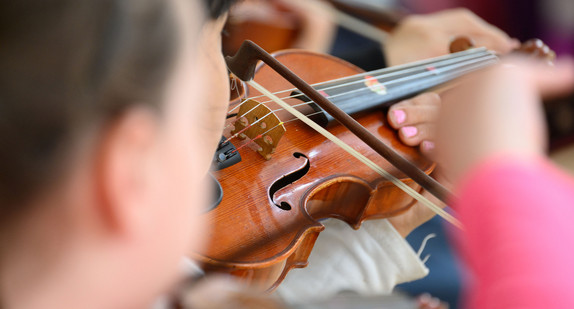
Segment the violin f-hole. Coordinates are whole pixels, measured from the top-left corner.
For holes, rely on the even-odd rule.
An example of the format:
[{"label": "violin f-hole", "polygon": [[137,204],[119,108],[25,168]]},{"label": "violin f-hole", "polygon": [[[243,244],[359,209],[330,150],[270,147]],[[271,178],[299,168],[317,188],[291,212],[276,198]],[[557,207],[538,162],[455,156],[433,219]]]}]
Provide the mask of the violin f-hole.
[{"label": "violin f-hole", "polygon": [[274,197],[275,193],[281,189],[290,185],[294,182],[300,179],[307,174],[310,169],[310,162],[308,158],[303,154],[296,151],[293,155],[296,159],[302,158],[306,161],[303,167],[283,176],[275,181],[269,188],[269,197],[273,204],[279,208],[287,211],[292,209],[292,207],[289,203],[285,202],[280,202],[276,201]]}]

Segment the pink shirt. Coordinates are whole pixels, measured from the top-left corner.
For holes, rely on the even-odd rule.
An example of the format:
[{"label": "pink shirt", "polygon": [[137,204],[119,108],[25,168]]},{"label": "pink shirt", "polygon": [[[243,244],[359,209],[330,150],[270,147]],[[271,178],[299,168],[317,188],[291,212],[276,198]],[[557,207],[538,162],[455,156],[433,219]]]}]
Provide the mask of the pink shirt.
[{"label": "pink shirt", "polygon": [[478,309],[489,308],[574,308],[574,180],[546,161],[523,161],[506,158],[495,158],[487,161],[470,172],[457,190],[458,201],[454,206],[466,228],[459,240],[459,250],[473,273],[473,277],[468,293],[466,308]]}]

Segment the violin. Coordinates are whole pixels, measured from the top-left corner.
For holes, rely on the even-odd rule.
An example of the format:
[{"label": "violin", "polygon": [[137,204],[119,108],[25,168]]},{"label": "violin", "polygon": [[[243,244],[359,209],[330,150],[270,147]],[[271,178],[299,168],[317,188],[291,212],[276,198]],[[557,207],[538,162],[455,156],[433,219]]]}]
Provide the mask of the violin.
[{"label": "violin", "polygon": [[[271,291],[277,287],[291,269],[305,267],[308,257],[319,234],[325,227],[319,221],[329,218],[341,219],[357,230],[363,221],[391,217],[406,212],[416,201],[389,181],[338,148],[335,144],[292,116],[274,102],[271,102],[250,84],[234,80],[235,99],[231,103],[224,134],[217,160],[231,162],[213,174],[223,189],[219,205],[202,216],[211,228],[207,236],[207,247],[190,255],[202,263],[205,271],[231,274],[260,289]],[[461,76],[497,63],[498,57],[483,47],[401,66],[369,72],[365,72],[351,64],[331,56],[307,51],[291,50],[274,53],[273,57],[292,71],[324,97],[354,118],[363,128],[427,175],[433,171],[435,165],[416,150],[401,143],[395,131],[388,126],[384,112],[373,112],[400,100],[444,84]],[[255,69],[254,79],[344,142],[398,179],[412,190],[420,193],[422,189],[420,185],[341,125],[306,95],[295,89],[266,63],[259,63]],[[550,56],[548,48],[538,42],[531,42],[525,45],[524,50],[534,49],[539,55]],[[232,68],[238,65],[231,60],[227,62]]]},{"label": "violin", "polygon": [[303,30],[303,21],[301,16],[296,12],[284,6],[280,1],[271,0],[269,1],[245,1],[231,10],[226,24],[224,29],[223,44],[223,51],[224,55],[231,55],[237,52],[243,41],[248,39],[258,43],[264,49],[270,51],[275,51],[292,48]]},{"label": "violin", "polygon": [[[294,48],[301,48],[317,50],[322,50],[328,47],[331,43],[333,33],[325,34],[325,32],[334,32],[335,23],[339,25],[375,41],[383,41],[387,32],[393,29],[406,14],[402,12],[394,12],[386,10],[380,7],[353,2],[337,0],[321,1],[315,0],[305,8],[314,20],[323,19],[333,28],[328,31],[322,27],[315,28],[296,5],[289,6],[278,0],[261,1],[257,0],[243,1],[231,11],[224,30],[223,47],[224,55],[231,55],[236,54],[244,40],[251,40],[267,51],[271,52]],[[317,40],[324,43],[316,43]]]}]

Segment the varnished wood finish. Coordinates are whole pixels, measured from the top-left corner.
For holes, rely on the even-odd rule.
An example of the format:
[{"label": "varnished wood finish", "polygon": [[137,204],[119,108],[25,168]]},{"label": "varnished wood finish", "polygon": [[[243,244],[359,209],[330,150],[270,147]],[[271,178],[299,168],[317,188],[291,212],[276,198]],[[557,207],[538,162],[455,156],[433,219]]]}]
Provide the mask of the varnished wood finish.
[{"label": "varnished wood finish", "polygon": [[468,37],[464,36],[459,36],[454,39],[450,44],[449,49],[450,53],[455,53],[467,50],[473,48],[475,45],[473,41]]},{"label": "varnished wood finish", "polygon": [[551,49],[545,43],[539,39],[532,39],[523,43],[517,52],[530,56],[534,57],[550,62],[554,61],[556,57],[556,53]]},{"label": "varnished wood finish", "polygon": [[224,29],[225,31],[223,38],[223,50],[225,55],[231,55],[235,54],[245,40],[250,40],[255,42],[266,50],[271,52],[291,48],[297,40],[302,30],[303,25],[302,18],[295,12],[283,6],[279,1],[267,0],[258,4],[266,7],[265,14],[258,14],[255,16],[241,16],[232,9]]},{"label": "varnished wood finish", "polygon": [[[285,112],[277,112],[278,118],[285,122],[286,131],[270,160],[263,159],[253,144],[240,150],[243,162],[215,173],[224,190],[222,204],[203,216],[210,228],[207,248],[200,252],[195,252],[191,255],[206,264],[205,270],[234,274],[263,289],[274,289],[291,268],[307,266],[307,260],[318,234],[324,227],[319,221],[326,218],[338,218],[358,229],[364,220],[389,217],[406,211],[414,203],[411,198],[352,157],[299,121],[286,122],[294,117]],[[361,73],[360,69],[341,60],[329,56],[300,51],[285,51],[274,56],[310,84]],[[416,149],[406,146],[399,141],[395,131],[387,127],[384,112],[375,112],[355,118],[367,129],[427,173],[431,172],[433,164],[422,157]],[[342,126],[333,124],[329,131],[414,188],[420,190],[418,186],[399,172]],[[255,80],[273,92],[293,88],[266,65],[258,68]],[[274,193],[274,203],[269,196],[270,187],[281,178],[305,167],[308,158],[309,170],[302,178]],[[280,209],[276,204],[289,203],[291,210]],[[249,98],[260,94],[251,89],[247,88]],[[292,105],[302,103],[296,99],[288,99]],[[270,110],[278,109],[277,105],[268,103]],[[243,142],[234,140],[237,147]],[[297,153],[305,156],[296,158]]]},{"label": "varnished wood finish", "polygon": [[[406,175],[412,179],[437,198],[445,203],[449,194],[448,190],[435,180],[429,176],[386,144],[339,107],[329,100],[325,98],[326,92],[323,95],[274,57],[252,42],[246,41],[240,50],[235,56],[226,58],[226,62],[231,71],[238,75],[242,80],[250,80],[255,77],[256,69],[259,60],[270,67],[274,71],[278,73],[308,97],[309,103],[312,101],[350,131],[362,141]],[[369,78],[365,77],[357,81],[373,90],[371,82]],[[388,94],[386,88],[378,87],[378,96]],[[254,68],[251,73],[250,68]],[[413,96],[416,92],[411,93]]]}]

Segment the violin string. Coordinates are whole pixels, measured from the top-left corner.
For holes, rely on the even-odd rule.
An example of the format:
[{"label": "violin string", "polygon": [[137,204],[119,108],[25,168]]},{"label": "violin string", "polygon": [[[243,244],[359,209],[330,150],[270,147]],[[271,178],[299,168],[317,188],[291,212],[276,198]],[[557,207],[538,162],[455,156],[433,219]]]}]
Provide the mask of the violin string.
[{"label": "violin string", "polygon": [[[241,106],[247,101],[247,99],[243,99],[245,100],[242,100],[240,104],[238,104],[234,109],[233,107],[232,111]],[[223,131],[224,131],[230,127],[233,123],[234,122],[231,122],[227,124],[223,129]],[[229,117],[229,115],[232,115],[232,112],[230,112],[226,115]],[[258,105],[253,108],[253,109],[257,107],[259,104]],[[252,110],[248,111],[251,112],[251,111]]]},{"label": "violin string", "polygon": [[[235,153],[249,144],[253,143],[256,140],[264,136],[279,126],[282,125],[295,121],[296,121],[300,120],[299,119],[295,117],[291,119],[286,121],[282,121],[270,129],[260,134],[254,138],[250,140],[247,144],[245,144],[234,150],[230,153]],[[233,135],[224,141],[223,144],[235,138],[248,129],[248,128],[257,123],[264,118],[271,114],[272,113],[269,113],[254,122],[254,123],[243,129],[239,132]],[[315,112],[307,115],[307,117],[311,117],[315,115],[318,115],[324,113],[321,111],[317,112]]]},{"label": "violin string", "polygon": [[[247,98],[243,99],[242,100],[241,95],[238,84],[237,84],[239,79],[237,78],[231,78],[232,81],[230,87],[230,92],[234,91],[235,89],[237,93],[237,97],[239,100],[239,104],[236,105],[232,110],[228,111],[228,116],[231,115],[234,110],[238,108],[248,100]],[[231,122],[225,126],[223,130],[224,131],[229,128],[230,125],[231,127],[232,122]],[[229,139],[225,141],[228,143]],[[248,113],[252,111],[250,109],[250,111]]]},{"label": "violin string", "polygon": [[[407,82],[415,79],[419,77],[423,78],[429,75],[434,76],[434,73],[425,71],[424,72],[393,80],[386,83],[383,85],[387,86],[402,82]],[[227,142],[235,138],[253,125],[259,122],[271,114],[285,109],[281,108],[275,110],[272,110],[268,113],[247,126],[239,132],[228,138],[225,142]],[[335,95],[329,96],[330,99],[341,96],[348,95],[352,93],[370,90],[370,86],[365,88],[361,88]],[[245,113],[240,116],[245,116],[258,107],[267,103],[272,102],[272,100],[260,102]],[[304,106],[315,103],[311,100],[290,106],[297,107]],[[461,71],[456,72],[462,74],[463,74],[467,71],[471,71],[476,69],[478,67],[474,66],[469,68],[468,67]],[[471,64],[482,64],[486,65],[489,60],[487,60],[481,63],[478,58],[478,60],[473,60]],[[448,73],[451,71],[456,71],[457,67],[446,70],[442,69],[441,71],[443,74]],[[311,114],[307,116],[315,115],[323,113],[322,111]],[[233,124],[231,122],[224,128],[226,129]],[[287,97],[288,98],[292,98],[295,96]],[[470,63],[465,63],[466,66]],[[290,120],[286,122],[290,122]]]},{"label": "violin string", "polygon": [[[429,65],[436,66],[442,61],[455,60],[467,56],[481,57],[486,56],[491,56],[496,57],[494,53],[484,48],[477,48],[469,50],[430,59],[421,60],[402,65],[366,72],[331,80],[313,84],[311,86],[315,87],[327,84],[339,82],[343,82],[347,80],[352,80],[359,77],[364,77],[370,75],[378,79],[387,76],[393,76],[388,74],[398,73],[403,74],[411,69],[419,69]],[[274,93],[275,95],[287,92],[291,92],[297,90],[296,88],[291,88],[280,91]],[[254,100],[266,96],[262,95],[246,98]],[[348,83],[341,83],[336,86],[344,86],[351,85]],[[352,83],[363,82],[364,80],[360,79]],[[334,88],[325,88],[321,90],[328,90]]]},{"label": "violin string", "polygon": [[450,223],[462,229],[462,224],[457,219],[404,183],[394,176],[383,169],[353,148],[345,143],[313,121],[295,109],[267,90],[256,82],[252,80],[247,83],[270,98],[276,103],[284,108],[296,117],[343,149],[368,166],[380,175],[394,184],[406,193],[427,207]]},{"label": "violin string", "polygon": [[[235,89],[237,94],[237,98],[241,99],[241,94],[239,89],[238,80],[237,78],[233,78],[234,84],[234,89]],[[241,100],[240,99],[241,103],[239,104],[241,104],[245,101]]]},{"label": "violin string", "polygon": [[[471,50],[449,55],[442,56],[430,59],[417,61],[407,64],[361,73],[355,75],[343,77],[323,82],[313,84],[310,86],[319,86],[331,83],[344,81],[348,80],[352,80],[358,77],[364,77],[370,75],[372,75],[377,78],[383,77],[390,73],[401,73],[408,72],[411,68],[419,69],[429,65],[435,66],[442,61],[447,60],[454,60],[466,56],[473,56],[478,57],[486,55],[490,55],[494,56],[494,54],[484,48],[480,48]],[[297,90],[296,88],[292,88],[277,92],[273,93],[275,94]],[[260,96],[253,97],[250,99],[256,99],[265,96],[260,94]],[[344,84],[337,84],[344,86],[349,84],[342,83]],[[454,55],[458,55],[455,58]]]},{"label": "violin string", "polygon": [[[449,218],[449,216],[453,217],[438,206],[433,204],[432,202],[421,195],[422,200],[414,196],[413,197],[429,208],[438,215],[442,217],[449,222],[458,227],[462,229],[462,224],[455,218]],[[275,129],[280,126],[293,121],[302,120],[296,117],[295,117],[291,119],[286,121],[282,121],[277,124],[270,129],[262,133],[251,139],[246,143],[235,149],[231,152],[233,153],[237,152],[251,144],[256,142],[256,141]],[[373,162],[367,163],[365,162],[371,169],[373,165],[381,169],[383,174],[379,173],[382,176],[396,184],[397,183],[389,178],[395,177],[387,172],[383,169],[379,167]],[[323,112],[316,112],[306,116],[309,117]],[[402,185],[397,185],[400,188],[404,190]],[[403,182],[397,179],[399,183],[404,184]],[[426,199],[430,205],[423,201]],[[410,195],[409,191],[406,193]],[[417,194],[419,193],[413,190]],[[408,189],[409,187],[405,185]]]},{"label": "violin string", "polygon": [[232,77],[231,75],[229,76],[231,80],[230,86],[230,90],[232,90],[230,91],[237,90],[237,94],[239,98],[240,95],[239,90],[237,84],[237,79]]},{"label": "violin string", "polygon": [[[424,72],[393,80],[383,84],[387,86],[405,81],[406,82],[413,80],[420,77],[423,78],[429,75],[434,76],[434,72],[422,71]],[[273,110],[262,117],[251,123],[225,140],[224,143],[232,140],[241,134],[273,113],[283,110],[282,108]],[[370,86],[369,87],[361,88],[335,95],[330,96],[330,99],[356,92],[370,90]],[[267,101],[258,102],[255,106],[240,116],[246,116],[258,107],[267,103],[272,102],[271,100]],[[440,69],[442,74],[448,73],[457,69],[458,69],[457,62],[453,67],[447,70],[444,67]],[[467,62],[463,63],[463,66],[476,63],[481,61],[481,56],[477,59],[472,59]],[[314,103],[312,100],[292,105],[294,108]],[[324,113],[321,111],[307,115],[309,117]],[[233,79],[234,83],[232,87],[240,91],[236,85],[237,79]],[[226,129],[233,125],[232,121],[223,128]],[[463,73],[468,70],[473,70],[474,67],[469,68],[464,71],[460,71],[457,73]],[[294,98],[303,94],[294,96],[286,97],[280,99]],[[284,122],[286,123],[297,120],[297,117]],[[488,62],[491,59],[485,59],[484,63]],[[324,88],[320,90],[326,90],[330,88]],[[246,99],[241,103],[243,104],[247,99]],[[362,80],[358,81],[362,83]]]},{"label": "violin string", "polygon": [[[457,63],[452,65],[448,64],[443,64],[443,67],[437,67],[433,69],[436,71],[425,71],[417,74],[409,75],[406,77],[398,79],[395,79],[382,83],[383,87],[389,85],[404,81],[407,82],[418,78],[419,77],[435,76],[438,69],[442,73],[453,71],[460,68],[465,66],[474,64],[478,62],[487,62],[496,59],[493,57],[487,58],[481,58],[468,60],[468,61],[461,64]],[[325,91],[326,90],[331,90],[356,84],[366,82],[362,79],[361,79],[343,84],[335,84],[334,86],[318,89],[317,90]],[[389,78],[398,75],[409,73],[414,70],[410,70],[408,71],[394,72],[390,74],[386,74],[372,77],[378,80],[384,78]],[[346,95],[358,91],[369,90],[372,88],[368,86],[353,90],[339,94],[340,95]],[[280,98],[283,99],[287,99],[300,97],[305,95],[301,93],[299,94]],[[269,100],[262,103],[268,103],[272,101]],[[337,95],[333,95],[329,98],[335,97]],[[416,70],[420,70],[422,68],[416,68]],[[354,75],[353,78],[357,78]]]},{"label": "violin string", "polygon": [[[274,113],[272,112],[267,113],[267,114],[253,122],[254,123],[249,124],[244,128],[230,137],[226,139],[223,143],[226,143],[235,138],[239,135],[244,132],[248,129],[252,127],[254,125],[258,123],[268,116]],[[241,116],[243,116],[247,114],[248,112],[245,114]],[[257,106],[253,108],[254,110]],[[231,126],[231,123],[230,124]],[[227,126],[226,127],[227,129]]]},{"label": "violin string", "polygon": [[[258,135],[254,138],[249,140],[248,142],[233,150],[231,153],[234,153],[240,150],[246,146],[252,143],[261,138],[279,126],[282,125],[295,121],[301,120],[295,117],[291,119],[286,121],[282,121],[270,129]],[[315,115],[318,115],[323,113],[324,112],[320,111],[305,116],[310,117],[311,117]],[[238,136],[238,134],[233,135],[235,136],[229,138],[224,142],[223,143],[227,142],[234,138]]]},{"label": "violin string", "polygon": [[[352,90],[344,93],[329,96],[329,98],[333,98],[351,94],[368,90],[371,91],[371,87],[361,88]],[[410,77],[396,79],[383,84],[385,86],[396,84],[402,82],[407,82],[413,80],[412,76],[408,76]],[[310,101],[305,101],[299,104],[293,105],[291,107],[297,107],[307,105],[314,103],[311,99]],[[456,72],[463,74],[468,71],[472,71],[476,69],[476,67],[471,67],[461,71]],[[426,77],[426,73],[415,74],[418,75],[422,75],[419,77]],[[273,110],[270,112],[276,112],[284,109],[279,109]],[[272,100],[261,102],[266,103],[272,102]],[[291,96],[286,98],[292,98]]]},{"label": "violin string", "polygon": [[[387,86],[405,81],[410,81],[417,78],[417,75],[423,78],[430,74],[431,75],[435,74],[424,71],[424,72],[393,80],[384,84]],[[236,133],[231,137],[227,138],[225,142],[227,142],[237,137],[237,136],[245,131],[271,114],[279,111],[284,110],[281,108],[279,109],[273,110],[268,113],[254,122],[250,124],[240,131]],[[468,66],[463,70],[456,72],[463,75],[467,71],[471,71],[476,69],[476,66],[468,67],[469,64],[476,64],[476,63],[485,65],[488,64],[489,59],[483,62],[480,62],[481,59],[476,59],[469,63],[464,64]],[[340,96],[347,95],[351,93],[363,91],[371,88],[361,88],[350,91],[336,95],[332,95],[330,99]],[[260,102],[248,111],[241,116],[247,115],[261,105],[263,105],[273,101],[264,101]],[[303,106],[315,103],[311,100],[309,101],[305,101],[299,104],[292,105],[293,108]],[[459,68],[457,67],[446,70],[443,68],[441,71],[443,74],[447,73],[451,71],[454,71]],[[317,112],[307,116],[309,116],[324,113],[322,112]],[[226,129],[233,124],[231,122],[224,128]]]},{"label": "violin string", "polygon": [[[442,65],[442,67],[434,68],[434,71],[424,71],[421,73],[410,75],[406,77],[389,81],[381,85],[386,86],[401,82],[407,82],[416,79],[420,77],[423,78],[428,76],[432,77],[436,75],[436,70],[439,70],[442,74],[457,70],[458,68],[481,62],[485,64],[497,58],[493,54],[488,54],[485,56],[491,56],[484,59],[484,55],[477,58],[473,58],[462,63],[455,63],[449,62],[435,65]],[[337,84],[333,86],[320,89],[321,91],[330,90],[350,85],[364,82],[364,80],[359,80],[344,84]],[[371,86],[360,88],[330,96],[330,98],[346,95],[356,92],[371,90]],[[387,78],[401,74],[409,73],[412,69],[408,71],[392,72],[394,73],[380,75],[375,78],[379,79],[383,77]],[[300,94],[280,98],[284,100],[304,96],[301,92]],[[308,101],[295,106],[298,106],[312,104],[312,101]],[[238,106],[229,111],[229,115],[236,109],[240,107]],[[263,104],[271,102],[270,100],[260,102],[258,103]],[[261,96],[250,98],[251,100],[262,97]],[[255,109],[258,106],[254,106],[249,112]],[[420,70],[421,68],[417,66],[416,70]],[[276,94],[284,92],[284,91],[273,93]],[[352,78],[356,78],[356,76],[352,76]],[[312,86],[318,85],[316,83]],[[324,85],[325,83],[319,83]]]},{"label": "violin string", "polygon": [[246,131],[248,129],[252,127],[252,124],[250,124],[238,132],[226,139],[222,144],[224,144],[230,141],[238,136],[242,133]]},{"label": "violin string", "polygon": [[[286,121],[282,121],[270,129],[260,134],[254,138],[249,140],[246,144],[242,145],[231,152],[231,153],[235,153],[249,144],[253,143],[256,140],[264,136],[279,126],[282,125],[286,124],[290,122],[296,121],[300,120],[299,119],[295,117],[291,119]],[[311,117],[315,115],[321,114],[324,113],[320,111],[307,115],[307,117]],[[234,134],[233,136],[229,138],[224,142],[223,143],[227,142],[234,138],[238,136],[240,134]]]},{"label": "violin string", "polygon": [[[248,142],[233,150],[231,153],[232,154],[239,151],[240,150],[250,144],[261,138],[276,128],[286,123],[286,122],[279,122],[279,123],[270,129],[260,134]],[[287,122],[293,121],[294,120],[291,120]]]}]

